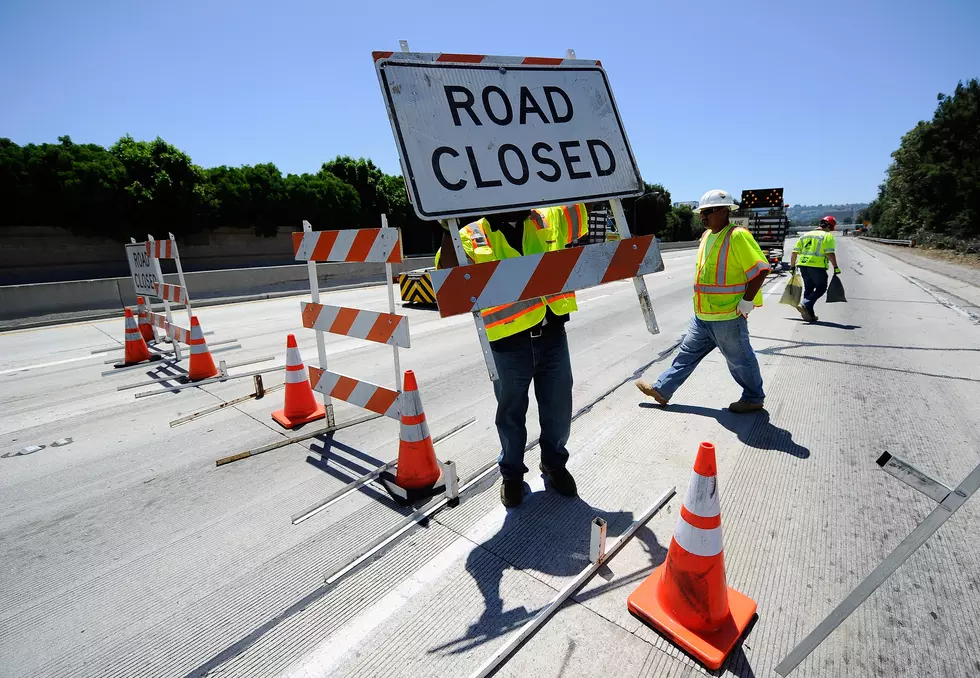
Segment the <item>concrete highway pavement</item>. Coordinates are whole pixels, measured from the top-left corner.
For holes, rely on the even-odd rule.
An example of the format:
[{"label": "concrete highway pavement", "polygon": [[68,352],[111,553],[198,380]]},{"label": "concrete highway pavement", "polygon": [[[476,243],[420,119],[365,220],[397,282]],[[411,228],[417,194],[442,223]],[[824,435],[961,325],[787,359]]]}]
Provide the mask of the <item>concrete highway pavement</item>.
[{"label": "concrete highway pavement", "polygon": [[[146,378],[142,372],[99,377],[107,357],[90,352],[121,340],[121,319],[0,334],[0,452],[72,437],[72,444],[0,460],[0,676],[89,675],[467,675],[586,565],[591,517],[606,516],[613,537],[670,485],[680,493],[637,537],[511,659],[498,674],[684,676],[704,670],[626,612],[625,597],[665,555],[698,442],[711,439],[718,447],[729,583],[759,601],[759,619],[723,670],[736,676],[770,675],[770,670],[931,508],[930,501],[880,471],[873,462],[885,449],[954,485],[980,460],[980,327],[905,277],[907,264],[840,238],[849,304],[819,305],[820,325],[804,325],[792,309],[776,304],[783,282],[767,283],[767,306],[751,315],[751,328],[766,380],[767,412],[740,418],[721,409],[739,394],[718,355],[709,356],[667,410],[650,407],[630,383],[637,375],[661,371],[690,317],[691,251],[665,252],[666,271],[646,278],[663,333],[648,335],[629,282],[584,291],[568,331],[576,381],[570,466],[580,485],[578,501],[546,493],[536,472],[526,478],[534,491],[516,511],[500,508],[495,483],[482,483],[464,495],[460,506],[439,514],[333,585],[323,586],[323,572],[405,514],[372,484],[296,527],[290,516],[397,453],[397,423],[379,419],[217,469],[212,460],[282,438],[268,414],[282,404],[280,392],[170,429],[168,420],[250,392],[247,379],[140,399],[114,386]],[[974,542],[980,511],[973,499],[797,671],[806,676],[974,675],[980,667],[980,551]],[[433,435],[475,416],[478,423],[436,448],[441,459],[454,459],[464,480],[497,455],[493,398],[470,317],[441,319],[432,311],[409,308],[413,347],[401,353],[403,369],[415,369]],[[295,332],[307,363],[317,363],[313,332],[301,328],[296,297],[201,309],[198,317],[215,340],[239,338],[243,349],[218,355],[230,361],[272,355],[282,365],[285,333]],[[327,343],[330,369],[381,384],[393,383],[390,349],[331,335]],[[329,293],[326,303],[388,310],[381,287]],[[339,421],[361,412],[338,403]],[[538,432],[533,401],[528,434]]]}]

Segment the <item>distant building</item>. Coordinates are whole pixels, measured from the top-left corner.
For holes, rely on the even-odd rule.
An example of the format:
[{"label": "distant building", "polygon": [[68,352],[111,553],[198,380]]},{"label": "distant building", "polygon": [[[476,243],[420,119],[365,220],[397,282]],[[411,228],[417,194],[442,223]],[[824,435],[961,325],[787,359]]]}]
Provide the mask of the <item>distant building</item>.
[{"label": "distant building", "polygon": [[699,202],[695,200],[696,201],[687,201],[673,202],[672,207],[676,208],[682,206],[688,206],[693,209],[697,208]]},{"label": "distant building", "polygon": [[857,210],[843,210],[839,211],[829,211],[819,216],[833,216],[839,224],[849,220],[851,222],[855,221],[857,214]]}]

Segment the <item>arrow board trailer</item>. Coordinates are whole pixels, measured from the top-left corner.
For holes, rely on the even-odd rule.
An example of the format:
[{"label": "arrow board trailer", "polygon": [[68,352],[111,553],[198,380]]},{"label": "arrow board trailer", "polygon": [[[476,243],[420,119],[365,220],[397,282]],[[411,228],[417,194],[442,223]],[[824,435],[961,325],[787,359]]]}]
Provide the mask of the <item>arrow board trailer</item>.
[{"label": "arrow board trailer", "polygon": [[157,292],[154,286],[157,278],[152,259],[147,252],[145,243],[124,245],[133,281],[136,294],[144,296],[157,296]]},{"label": "arrow board trailer", "polygon": [[598,61],[585,60],[441,54],[374,52],[376,67],[413,206],[422,220],[478,215],[545,206],[641,195],[644,187],[604,71]]}]

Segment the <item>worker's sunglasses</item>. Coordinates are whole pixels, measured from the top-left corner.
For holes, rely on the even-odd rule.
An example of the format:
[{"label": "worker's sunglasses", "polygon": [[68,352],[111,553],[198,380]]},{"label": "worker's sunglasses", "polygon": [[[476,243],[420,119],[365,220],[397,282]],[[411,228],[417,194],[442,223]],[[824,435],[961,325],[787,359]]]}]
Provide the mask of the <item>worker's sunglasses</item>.
[{"label": "worker's sunglasses", "polygon": [[713,208],[708,208],[701,210],[701,214],[706,216],[718,211],[720,211],[723,209],[728,209],[726,208],[719,207],[715,207]]}]

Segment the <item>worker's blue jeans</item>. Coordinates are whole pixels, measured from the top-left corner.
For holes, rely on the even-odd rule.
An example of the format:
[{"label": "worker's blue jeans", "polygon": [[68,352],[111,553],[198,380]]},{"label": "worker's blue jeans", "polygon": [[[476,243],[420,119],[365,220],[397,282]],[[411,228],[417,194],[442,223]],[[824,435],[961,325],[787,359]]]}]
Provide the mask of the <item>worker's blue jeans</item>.
[{"label": "worker's blue jeans", "polygon": [[502,450],[498,458],[501,474],[505,478],[520,478],[528,471],[523,462],[527,440],[526,417],[529,404],[529,389],[533,380],[539,410],[541,463],[549,471],[564,468],[569,456],[566,446],[569,437],[572,413],[572,390],[573,380],[566,334],[563,327],[553,327],[545,330],[540,337],[532,338],[526,333],[490,343],[500,378],[493,385],[497,401],[496,424]]},{"label": "worker's blue jeans", "polygon": [[804,291],[802,305],[813,315],[815,303],[826,293],[828,284],[828,273],[827,269],[810,266],[799,266],[798,270],[801,272],[804,284]]},{"label": "worker's blue jeans", "polygon": [[731,375],[743,389],[742,400],[753,403],[764,403],[763,381],[757,359],[750,344],[746,317],[723,321],[704,321],[694,316],[672,364],[658,379],[654,387],[664,398],[669,399],[691,374],[704,357],[717,347],[725,358]]}]

